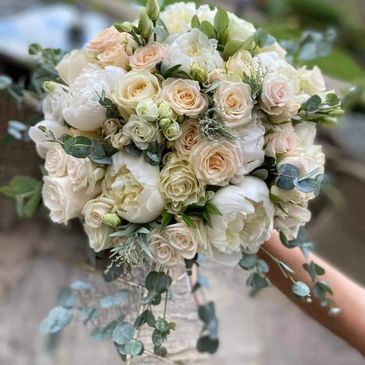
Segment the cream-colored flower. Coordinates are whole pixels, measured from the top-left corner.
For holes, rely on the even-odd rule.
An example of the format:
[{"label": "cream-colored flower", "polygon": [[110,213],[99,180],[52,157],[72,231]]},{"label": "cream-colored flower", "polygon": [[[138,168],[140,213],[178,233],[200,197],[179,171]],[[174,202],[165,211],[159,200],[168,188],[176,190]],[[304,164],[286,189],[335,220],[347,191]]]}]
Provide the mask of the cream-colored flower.
[{"label": "cream-colored flower", "polygon": [[154,100],[160,91],[160,87],[158,79],[153,75],[146,71],[133,71],[128,73],[127,73],[117,86],[115,91],[113,94],[113,98],[115,102],[120,108],[121,112],[128,116],[135,110],[139,102],[150,99]]},{"label": "cream-colored flower", "polygon": [[114,205],[114,201],[105,197],[100,196],[100,197],[90,200],[86,203],[82,210],[82,214],[84,215],[85,219],[85,225],[95,229],[103,225],[103,216],[111,212]]},{"label": "cream-colored flower", "polygon": [[100,53],[108,49],[113,46],[117,43],[121,43],[122,39],[121,33],[113,26],[108,28],[107,28],[102,31],[95,36],[88,44],[87,47],[89,51],[96,53]]},{"label": "cream-colored flower", "polygon": [[67,175],[67,164],[68,156],[62,147],[59,143],[53,143],[53,145],[47,152],[44,166],[49,176],[62,177]]},{"label": "cream-colored flower", "polygon": [[44,120],[53,120],[63,124],[63,119],[62,112],[66,98],[67,93],[69,88],[59,83],[49,81],[43,83],[43,88],[47,91],[47,96],[43,100],[42,105],[42,109],[44,116]]},{"label": "cream-colored flower", "polygon": [[215,104],[219,109],[223,120],[226,126],[233,128],[245,125],[251,121],[252,117],[252,111],[254,104],[251,95],[251,90],[249,86],[242,82],[221,81],[221,82],[215,92],[214,97]]},{"label": "cream-colored flower", "polygon": [[183,258],[175,248],[171,245],[170,245],[168,237],[162,232],[155,230],[150,233],[148,240],[150,250],[156,262],[162,265],[169,267],[175,266],[183,263]]},{"label": "cream-colored flower", "polygon": [[149,122],[153,122],[157,120],[159,116],[159,109],[156,103],[156,102],[151,99],[148,99],[143,101],[139,102],[136,108],[136,114],[141,118]]},{"label": "cream-colored flower", "polygon": [[199,204],[204,201],[205,195],[205,190],[201,183],[197,179],[191,166],[187,160],[178,158],[175,154],[169,155],[169,157],[165,166],[161,171],[160,176],[160,191],[163,198],[164,198],[167,209],[173,213],[178,213],[186,206],[194,204]]},{"label": "cream-colored flower", "polygon": [[89,193],[85,190],[74,191],[71,180],[67,176],[63,177],[57,177],[45,176],[42,192],[43,201],[45,205],[50,211],[50,217],[53,222],[58,223],[67,223],[70,219],[78,217],[81,215],[81,211],[86,202],[95,197],[100,191],[98,185],[93,192]]},{"label": "cream-colored flower", "polygon": [[164,208],[164,201],[158,189],[159,183],[159,167],[151,165],[144,161],[143,156],[138,157],[132,156],[124,152],[120,151],[112,156],[113,163],[108,169],[103,184],[103,194],[114,201],[114,208],[118,215],[124,219],[132,223],[145,223],[150,222],[159,217]]},{"label": "cream-colored flower", "polygon": [[119,43],[115,43],[97,55],[97,59],[100,65],[104,66],[114,66],[121,67],[125,69],[128,67],[129,63],[129,57],[125,50],[125,48]]},{"label": "cream-colored flower", "polygon": [[229,22],[228,30],[229,32],[228,39],[231,41],[238,41],[243,42],[246,40],[255,33],[255,27],[250,23],[236,16],[235,14],[228,12]]},{"label": "cream-colored flower", "polygon": [[180,157],[188,157],[190,154],[193,147],[197,144],[200,139],[200,132],[198,122],[195,120],[186,120],[182,125],[181,133],[180,137],[176,140],[175,144],[175,148]]},{"label": "cream-colored flower", "polygon": [[298,140],[298,138],[293,127],[291,123],[286,123],[277,125],[270,129],[265,136],[265,153],[266,155],[274,158],[278,155],[289,152],[293,151]]},{"label": "cream-colored flower", "polygon": [[300,79],[300,83],[301,91],[306,94],[310,96],[319,94],[325,91],[326,89],[325,81],[321,71],[316,65],[313,69],[307,69],[305,66],[298,70],[298,72]]},{"label": "cream-colored flower", "polygon": [[246,50],[240,50],[232,56],[230,57],[226,63],[226,67],[228,71],[234,74],[239,76],[241,80],[243,79],[243,75],[245,74],[249,74],[251,72],[252,68],[252,56],[250,52]]},{"label": "cream-colored flower", "polygon": [[67,53],[57,65],[56,67],[55,67],[61,79],[68,85],[72,84],[74,81],[89,64],[88,56],[87,55],[87,51],[83,50],[75,50]]},{"label": "cream-colored flower", "polygon": [[129,119],[127,123],[123,127],[123,131],[124,135],[131,139],[135,143],[137,147],[143,150],[148,148],[148,144],[156,140],[157,134],[157,129],[155,125],[136,115],[132,114]]},{"label": "cream-colored flower", "polygon": [[86,224],[84,224],[84,230],[88,237],[88,241],[89,245],[95,252],[99,252],[107,249],[111,247],[112,243],[112,239],[111,239],[110,235],[113,231],[113,229],[105,225],[102,225],[96,228],[91,227]]},{"label": "cream-colored flower", "polygon": [[183,79],[168,79],[163,82],[163,87],[161,95],[161,98],[167,101],[176,114],[181,115],[185,115],[192,118],[197,117],[202,114],[205,110],[207,106],[207,102],[204,96],[200,92],[200,87],[198,82],[193,80]]},{"label": "cream-colored flower", "polygon": [[152,73],[156,70],[156,65],[162,61],[166,54],[166,48],[162,43],[152,42],[143,47],[137,48],[134,53],[130,58],[130,65],[133,70],[138,71],[142,70],[146,70]]},{"label": "cream-colored flower", "polygon": [[179,223],[172,224],[166,227],[164,234],[167,238],[170,245],[185,259],[192,259],[196,255],[198,246],[197,233],[195,228],[190,228],[184,223],[177,222]]},{"label": "cream-colored flower", "polygon": [[98,183],[101,181],[105,174],[105,168],[99,167],[95,164],[88,158],[76,158],[72,156],[68,156],[67,161],[67,174],[72,184],[74,191],[86,190],[87,193],[92,193],[95,189]]},{"label": "cream-colored flower", "polygon": [[113,147],[119,150],[120,150],[127,145],[131,143],[131,140],[124,134],[123,130],[120,130],[120,131],[110,136],[110,140]]},{"label": "cream-colored flower", "polygon": [[166,6],[163,12],[161,12],[160,17],[165,24],[170,34],[171,33],[181,33],[189,31],[191,28],[191,18],[195,15],[196,11],[196,7],[194,3],[185,3],[181,2]]},{"label": "cream-colored flower", "polygon": [[237,172],[242,163],[242,159],[239,148],[234,144],[227,141],[213,141],[206,139],[204,139],[194,146],[189,157],[189,160],[198,179],[203,185],[214,185],[223,186],[227,185]]},{"label": "cream-colored flower", "polygon": [[109,118],[103,122],[102,129],[102,135],[106,137],[107,137],[117,132],[121,127],[121,122],[117,119],[113,118]]}]

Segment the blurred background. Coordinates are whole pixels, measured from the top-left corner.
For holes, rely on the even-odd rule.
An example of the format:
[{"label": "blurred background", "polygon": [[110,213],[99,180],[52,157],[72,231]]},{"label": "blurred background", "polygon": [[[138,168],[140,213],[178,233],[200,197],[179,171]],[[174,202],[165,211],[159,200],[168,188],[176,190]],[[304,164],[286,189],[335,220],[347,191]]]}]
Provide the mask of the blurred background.
[{"label": "blurred background", "polygon": [[[311,205],[314,218],[309,226],[309,234],[316,244],[316,251],[356,280],[365,285],[365,95],[365,9],[363,0],[228,0],[209,2],[222,6],[267,29],[289,48],[300,42],[307,51],[299,54],[299,62],[320,66],[325,74],[328,84],[343,96],[347,115],[341,119],[338,128],[320,130],[319,137],[327,155],[327,173],[320,197]],[[50,352],[37,330],[39,322],[53,305],[59,289],[79,273],[77,265],[85,259],[85,240],[77,223],[65,228],[49,224],[44,211],[32,220],[24,221],[17,218],[13,201],[0,195],[0,364],[25,365],[71,364],[80,365],[119,364],[120,360],[111,343],[95,343],[81,324],[74,324],[67,328]],[[241,270],[218,267],[208,262],[203,269],[205,276],[209,277],[211,289],[208,294],[216,303],[220,325],[221,349],[214,358],[189,360],[189,364],[220,364],[224,361],[232,365],[324,365],[364,365],[364,360],[356,351],[305,316],[273,287],[253,299],[249,298],[245,285],[245,273]],[[9,74],[16,82],[29,84],[31,70],[36,65],[28,53],[28,44],[36,42],[43,46],[68,50],[81,47],[98,32],[115,21],[132,20],[138,15],[138,4],[125,0],[71,0],[67,1],[15,0],[0,0],[0,74]],[[29,123],[39,120],[36,104],[18,107],[16,91],[12,98],[0,94],[0,185],[6,184],[15,174],[40,176],[40,162],[31,143],[16,140],[8,132],[8,121],[13,120]],[[318,32],[310,42],[303,32],[307,30]],[[195,333],[186,331],[185,335],[194,339]],[[159,360],[150,360],[148,364],[160,364]]]}]

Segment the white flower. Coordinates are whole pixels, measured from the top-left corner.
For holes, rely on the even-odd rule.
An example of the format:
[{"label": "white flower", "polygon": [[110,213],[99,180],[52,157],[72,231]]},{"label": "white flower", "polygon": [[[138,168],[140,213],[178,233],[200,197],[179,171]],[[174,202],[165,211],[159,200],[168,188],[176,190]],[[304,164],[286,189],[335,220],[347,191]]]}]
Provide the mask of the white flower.
[{"label": "white flower", "polygon": [[208,21],[213,24],[214,22],[214,18],[216,14],[217,10],[216,8],[211,9],[211,8],[209,5],[205,4],[200,6],[199,6],[196,11],[196,15],[198,16],[200,22],[204,21]]},{"label": "white flower", "polygon": [[215,92],[214,97],[215,104],[221,111],[224,123],[229,127],[233,128],[245,125],[251,121],[252,111],[254,104],[251,95],[251,90],[249,86],[242,82],[221,81]]},{"label": "white flower", "polygon": [[42,103],[42,107],[45,120],[53,120],[58,122],[62,124],[63,120],[62,112],[67,94],[68,88],[58,83],[54,82],[45,82],[44,87],[48,93]]},{"label": "white flower", "polygon": [[298,140],[298,138],[293,127],[291,123],[286,123],[284,124],[280,124],[275,126],[269,130],[265,136],[265,152],[267,156],[274,157],[279,154],[287,153],[293,151]]},{"label": "white flower", "polygon": [[63,177],[58,177],[44,176],[44,183],[42,193],[43,200],[45,205],[50,211],[50,217],[53,222],[58,223],[66,223],[71,219],[81,215],[81,211],[86,202],[94,197],[100,192],[99,187],[96,187],[94,191],[88,194],[85,190],[74,191],[71,180],[67,176]]},{"label": "white flower", "polygon": [[61,61],[57,64],[56,69],[61,79],[68,85],[72,84],[74,81],[89,64],[87,53],[85,50],[74,50],[64,56]]},{"label": "white flower", "polygon": [[91,227],[86,224],[84,224],[84,230],[88,237],[88,242],[90,246],[95,252],[99,252],[107,249],[111,247],[112,245],[112,239],[110,235],[113,231],[113,229],[105,225],[101,225],[100,227],[95,228]]},{"label": "white flower", "polygon": [[310,96],[319,94],[325,91],[326,89],[325,81],[322,74],[321,70],[316,66],[314,68],[309,70],[305,67],[298,70],[298,72],[300,79],[300,83],[301,91],[306,94]]},{"label": "white flower", "polygon": [[165,24],[170,34],[171,33],[181,33],[186,32],[191,29],[191,18],[195,15],[196,11],[196,7],[194,3],[184,3],[183,2],[172,4],[167,6],[163,12],[161,12],[160,17]]},{"label": "white flower", "polygon": [[255,27],[250,23],[240,18],[239,18],[234,14],[229,12],[228,14],[229,20],[229,24],[228,28],[229,34],[228,39],[231,41],[238,41],[243,42],[246,40],[255,33]]},{"label": "white flower", "polygon": [[139,117],[144,119],[147,121],[151,122],[156,121],[159,115],[159,109],[156,103],[151,99],[148,99],[143,101],[139,102],[136,108],[136,113]]},{"label": "white flower", "polygon": [[97,198],[90,200],[85,204],[82,210],[82,214],[84,215],[85,219],[85,224],[89,227],[93,228],[97,228],[103,225],[103,221],[102,220],[104,215],[111,212],[114,204],[113,200],[101,196]]},{"label": "white flower", "polygon": [[137,147],[144,150],[148,148],[149,143],[156,140],[157,133],[157,129],[155,125],[138,116],[133,114],[130,117],[127,123],[123,127],[123,131],[124,135],[131,139],[135,143]]},{"label": "white flower", "polygon": [[305,149],[311,147],[314,143],[315,138],[317,130],[316,129],[316,124],[313,122],[303,122],[298,124],[297,124],[294,129],[298,139],[298,144],[297,142],[298,147]]},{"label": "white flower", "polygon": [[179,223],[172,224],[166,227],[164,233],[167,237],[169,243],[183,258],[187,259],[191,259],[195,256],[197,252],[198,242],[196,233],[196,229],[188,227],[185,223],[177,222]]},{"label": "white flower", "polygon": [[146,223],[155,220],[162,212],[164,208],[164,202],[158,189],[159,183],[159,167],[151,165],[144,161],[143,156],[139,157],[131,156],[124,152],[119,151],[112,156],[113,163],[108,169],[103,184],[103,191],[106,197],[114,200],[115,208],[119,216],[133,223]]},{"label": "white flower", "polygon": [[46,120],[39,122],[29,129],[29,138],[36,144],[36,148],[37,152],[41,158],[45,158],[47,153],[48,149],[54,146],[54,142],[49,142],[50,136],[46,133],[42,131],[39,127],[43,127],[52,132],[55,137],[58,138],[67,133],[69,129],[65,125],[53,120]]},{"label": "white flower", "polygon": [[240,50],[230,57],[227,62],[226,65],[227,70],[232,73],[239,76],[242,81],[242,79],[244,74],[248,74],[251,72],[252,66],[252,56],[250,52],[246,50]]},{"label": "white flower", "polygon": [[162,62],[162,68],[166,70],[173,66],[179,64],[181,65],[180,69],[186,72],[190,72],[192,65],[197,64],[204,68],[207,73],[217,68],[223,67],[224,62],[217,49],[217,40],[208,38],[205,34],[196,28],[194,28],[188,33],[184,33],[172,41],[168,48],[166,56]]},{"label": "white flower", "polygon": [[265,52],[273,52],[277,54],[280,59],[285,59],[285,57],[287,53],[287,52],[283,47],[282,48],[278,42],[274,42],[272,45],[261,48],[259,48],[258,52],[259,54]]},{"label": "white flower", "polygon": [[106,110],[99,102],[99,98],[103,91],[108,95],[110,95],[116,84],[124,75],[124,71],[118,67],[109,66],[104,69],[100,69],[95,67],[89,67],[82,72],[70,86],[63,111],[63,116],[67,123],[77,129],[84,131],[94,131],[101,127],[106,118]]},{"label": "white flower", "polygon": [[161,94],[161,98],[165,100],[169,103],[171,108],[179,115],[185,115],[193,118],[197,117],[202,114],[205,110],[207,105],[207,101],[205,97],[200,93],[200,87],[198,82],[193,80],[187,79],[170,79],[170,78],[163,82],[163,89]]},{"label": "white flower", "polygon": [[110,136],[118,131],[121,127],[121,121],[120,123],[119,119],[109,118],[103,122],[102,131],[102,135],[106,137],[110,137]]},{"label": "white flower", "polygon": [[238,146],[227,141],[213,141],[206,139],[202,140],[193,147],[190,155],[189,160],[199,181],[204,185],[212,185],[225,186],[233,179],[242,164],[241,152]]},{"label": "white flower", "polygon": [[239,259],[241,250],[247,253],[256,253],[261,245],[270,237],[273,231],[273,222],[274,208],[269,198],[269,192],[265,183],[260,179],[253,177],[246,177],[240,185],[236,186],[229,186],[219,189],[212,201],[222,214],[222,216],[216,215],[211,216],[212,224],[212,228],[208,228],[208,236],[211,243],[219,252],[226,254],[233,254],[237,256],[237,263]]},{"label": "white flower", "polygon": [[160,91],[160,86],[157,77],[146,71],[132,71],[127,73],[125,77],[118,84],[113,95],[114,102],[119,106],[120,111],[127,117],[132,114],[140,101],[150,100],[154,100]]},{"label": "white flower", "polygon": [[67,163],[67,174],[73,186],[73,190],[77,191],[85,189],[87,193],[92,193],[100,180],[104,177],[105,173],[105,168],[99,167],[95,164],[88,158],[77,158],[72,156],[68,156]]},{"label": "white flower", "polygon": [[124,134],[123,130],[120,130],[120,131],[110,136],[110,140],[113,147],[119,150],[120,150],[131,142],[129,138]]},{"label": "white flower", "polygon": [[52,147],[47,151],[45,160],[45,164],[44,166],[49,175],[55,177],[62,177],[67,175],[67,162],[68,156],[65,152],[61,145],[55,142]]}]

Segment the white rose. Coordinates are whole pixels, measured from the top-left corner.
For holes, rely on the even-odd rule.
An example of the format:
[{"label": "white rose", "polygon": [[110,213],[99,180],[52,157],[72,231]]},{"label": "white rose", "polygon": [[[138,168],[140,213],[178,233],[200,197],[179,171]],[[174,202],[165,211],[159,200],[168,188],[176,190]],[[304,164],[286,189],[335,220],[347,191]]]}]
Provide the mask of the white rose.
[{"label": "white rose", "polygon": [[167,101],[170,105],[173,110],[179,115],[185,115],[193,118],[197,117],[202,114],[205,110],[207,106],[207,102],[204,96],[200,92],[200,87],[198,82],[193,80],[183,79],[168,79],[163,82],[163,87],[162,91],[161,98]]},{"label": "white rose", "polygon": [[140,117],[134,114],[130,116],[130,117],[127,123],[123,127],[123,131],[124,135],[131,139],[135,143],[137,147],[143,150],[147,149],[149,143],[155,141],[157,134],[157,130],[156,126],[152,123],[148,122]]},{"label": "white rose", "polygon": [[122,130],[117,133],[111,135],[110,138],[111,143],[113,147],[119,150],[120,150],[131,142],[129,138],[124,134],[123,130]]},{"label": "white rose", "polygon": [[283,47],[282,48],[278,42],[274,42],[272,45],[261,48],[258,51],[259,54],[265,52],[273,52],[277,54],[280,59],[285,59],[285,57],[287,53],[287,52]]},{"label": "white rose", "polygon": [[159,217],[164,208],[164,201],[159,191],[159,167],[151,165],[144,161],[143,156],[137,157],[129,155],[127,153],[119,151],[112,156],[113,163],[108,169],[103,184],[103,191],[106,197],[114,200],[116,211],[120,217],[133,223],[146,223],[154,220]]},{"label": "white rose", "polygon": [[56,177],[44,176],[44,183],[42,193],[43,201],[45,205],[50,211],[50,217],[53,222],[58,223],[67,223],[69,219],[75,218],[81,215],[81,211],[86,202],[95,196],[100,190],[89,194],[84,190],[74,191],[71,180],[67,177]]},{"label": "white rose", "polygon": [[316,127],[316,123],[312,122],[304,122],[297,124],[294,128],[294,129],[298,139],[298,147],[300,147],[304,149],[307,148],[311,147],[314,143],[317,130]]},{"label": "white rose", "polygon": [[108,137],[114,133],[116,133],[121,127],[121,121],[120,123],[119,119],[109,118],[103,122],[102,131],[102,135],[106,137]]},{"label": "white rose", "polygon": [[151,42],[145,46],[136,49],[134,53],[130,58],[130,65],[133,70],[138,71],[142,70],[146,70],[152,73],[156,70],[156,65],[162,61],[166,54],[166,48],[163,44],[155,42]]},{"label": "white rose", "polygon": [[226,67],[228,71],[234,74],[239,76],[242,81],[242,79],[244,74],[249,74],[252,70],[252,56],[250,52],[246,50],[240,50],[232,56],[230,57],[226,63]]},{"label": "white rose", "polygon": [[112,92],[117,82],[122,79],[125,72],[119,67],[108,66],[104,69],[100,69],[95,67],[89,67],[82,72],[70,86],[63,111],[63,116],[67,123],[73,127],[82,131],[94,131],[101,127],[106,118],[106,110],[99,102],[99,98],[103,91],[108,95]]},{"label": "white rose", "polygon": [[44,166],[49,175],[55,177],[62,177],[67,175],[67,163],[68,155],[64,151],[61,145],[55,142],[52,147],[47,151],[45,160],[45,164]]},{"label": "white rose", "polygon": [[84,229],[86,234],[87,234],[90,247],[96,252],[99,252],[107,249],[111,247],[112,245],[112,239],[110,235],[113,231],[113,229],[105,225],[101,225],[100,227],[95,228],[91,227],[86,224],[84,224]]},{"label": "white rose", "polygon": [[74,81],[89,64],[87,53],[85,50],[74,50],[64,56],[61,61],[57,64],[56,69],[61,79],[68,85],[72,84]]},{"label": "white rose", "polygon": [[115,102],[119,107],[120,111],[126,116],[132,114],[139,102],[150,99],[154,100],[160,91],[160,87],[158,79],[153,75],[146,71],[133,71],[126,74],[126,75],[118,84],[113,94],[113,98]]},{"label": "white rose", "polygon": [[77,158],[72,156],[68,156],[67,163],[67,174],[73,186],[73,190],[77,191],[85,189],[88,194],[95,195],[96,188],[99,181],[104,177],[105,173],[105,168],[99,167],[95,164],[88,158]]},{"label": "white rose", "polygon": [[226,141],[212,141],[206,139],[201,141],[193,147],[190,155],[189,160],[199,181],[205,185],[212,185],[225,186],[233,179],[242,164],[242,159],[240,149],[235,145]]},{"label": "white rose", "polygon": [[54,120],[62,124],[63,120],[62,112],[64,105],[68,89],[68,87],[55,82],[45,82],[43,87],[47,90],[47,94],[42,103],[42,107],[45,120]]},{"label": "white rose", "polygon": [[197,252],[198,244],[197,236],[195,228],[190,228],[184,223],[177,222],[179,223],[172,224],[166,227],[164,233],[167,237],[169,243],[183,258],[187,259],[191,259],[195,256]]},{"label": "white rose", "polygon": [[48,149],[54,146],[54,142],[47,142],[50,140],[50,136],[39,129],[39,127],[43,127],[52,132],[57,139],[68,132],[68,128],[64,125],[56,121],[52,120],[45,120],[40,122],[39,122],[29,129],[29,137],[36,145],[36,149],[38,154],[41,158],[45,158],[47,153]]},{"label": "white rose", "polygon": [[293,127],[291,123],[281,124],[277,125],[268,131],[265,137],[265,151],[266,155],[274,158],[279,154],[287,153],[293,151],[296,145],[298,138]]},{"label": "white rose", "polygon": [[171,33],[182,33],[186,32],[191,29],[191,18],[195,15],[196,11],[196,7],[194,3],[184,3],[180,2],[182,3],[177,3],[166,6],[163,12],[161,12],[160,17],[165,24],[170,34]]},{"label": "white rose", "polygon": [[298,71],[300,79],[300,83],[301,91],[306,94],[310,96],[319,94],[325,91],[326,89],[325,81],[321,71],[316,65],[313,69],[309,70],[305,67],[302,68]]},{"label": "white rose", "polygon": [[159,115],[159,109],[156,103],[151,99],[148,99],[143,101],[139,102],[136,108],[136,113],[139,117],[144,119],[147,121],[152,122],[158,119]]},{"label": "white rose", "polygon": [[288,190],[281,189],[275,185],[272,185],[270,189],[270,193],[275,197],[280,199],[280,203],[291,203],[306,206],[309,200],[314,198],[316,194],[312,193],[308,193],[302,192],[296,189]]},{"label": "white rose", "polygon": [[84,215],[85,219],[85,223],[88,227],[93,228],[97,228],[103,225],[103,221],[102,220],[104,215],[111,212],[114,204],[113,200],[103,197],[99,197],[88,201],[84,206],[82,210],[82,214]]},{"label": "white rose", "polygon": [[221,113],[224,123],[229,127],[233,128],[245,125],[251,121],[252,117],[252,111],[254,104],[251,95],[251,89],[247,84],[240,82],[222,81],[219,85],[215,92],[214,99],[216,106],[222,111]]},{"label": "white rose", "polygon": [[222,214],[221,216],[217,215],[212,216],[212,227],[208,229],[208,236],[211,243],[219,252],[226,254],[233,254],[237,256],[237,263],[240,257],[241,250],[247,253],[256,253],[261,245],[270,237],[273,231],[273,224],[274,208],[269,198],[269,192],[265,183],[260,179],[253,177],[246,177],[240,185],[236,186],[231,185],[218,190],[212,201]]},{"label": "white rose", "polygon": [[228,29],[229,33],[228,40],[233,41],[238,41],[243,42],[246,40],[255,33],[255,27],[250,23],[238,17],[234,14],[229,12],[228,14],[229,20],[229,24]]},{"label": "white rose", "polygon": [[183,263],[183,258],[175,248],[171,245],[167,236],[163,233],[156,230],[151,232],[148,238],[149,247],[152,254],[156,262],[162,265],[169,267],[175,266]]},{"label": "white rose", "polygon": [[297,238],[300,228],[310,221],[311,217],[311,212],[305,207],[299,205],[293,204],[287,204],[285,205],[280,205],[280,207],[275,209],[275,220],[274,224],[276,229],[280,231],[285,235],[288,240],[292,240]]},{"label": "white rose", "polygon": [[162,69],[166,70],[178,64],[181,65],[180,69],[186,72],[190,72],[192,65],[196,64],[203,68],[207,73],[217,68],[223,68],[224,62],[217,49],[217,40],[208,38],[205,34],[196,28],[194,28],[188,33],[184,33],[172,41],[168,48],[166,56],[162,62]]}]

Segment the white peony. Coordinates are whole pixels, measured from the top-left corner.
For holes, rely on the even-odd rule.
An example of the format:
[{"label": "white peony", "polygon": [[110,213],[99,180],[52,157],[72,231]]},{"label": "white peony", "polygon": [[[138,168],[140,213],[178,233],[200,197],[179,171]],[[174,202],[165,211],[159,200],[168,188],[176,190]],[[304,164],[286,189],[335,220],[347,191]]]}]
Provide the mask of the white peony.
[{"label": "white peony", "polygon": [[58,138],[67,133],[68,129],[64,124],[53,120],[45,120],[40,122],[39,122],[29,129],[29,137],[36,145],[36,149],[38,154],[41,158],[45,158],[48,150],[54,146],[54,142],[49,142],[50,136],[46,133],[42,131],[39,127],[43,127],[52,132],[55,137]]},{"label": "white peony", "polygon": [[83,71],[70,86],[63,111],[63,116],[66,122],[75,128],[84,131],[94,131],[100,128],[106,119],[106,110],[99,102],[99,98],[103,91],[110,96],[119,80],[123,79],[125,71],[118,67],[109,66],[104,69],[100,69],[96,67],[90,66]]},{"label": "white peony", "polygon": [[61,79],[68,85],[72,84],[74,81],[89,64],[89,62],[86,50],[74,50],[64,56],[61,60],[56,67],[57,72],[58,72]]},{"label": "white peony", "polygon": [[66,223],[71,219],[80,216],[82,209],[86,202],[95,197],[100,191],[99,186],[95,187],[95,190],[89,193],[84,190],[74,191],[71,180],[67,176],[63,177],[57,177],[45,176],[42,192],[43,201],[45,205],[50,211],[50,217],[53,222],[58,223]]},{"label": "white peony", "polygon": [[62,112],[67,94],[69,88],[59,83],[53,82],[45,82],[43,86],[47,90],[47,95],[44,99],[42,103],[42,108],[45,120],[54,120],[62,124],[63,120]]},{"label": "white peony", "polygon": [[224,63],[222,58],[217,50],[217,40],[208,38],[205,34],[194,27],[189,33],[184,33],[172,41],[168,48],[166,56],[162,62],[162,69],[166,70],[180,63],[181,67],[180,69],[186,72],[190,72],[192,65],[197,64],[202,67],[207,73],[217,68],[222,68]]},{"label": "white peony", "polygon": [[227,186],[218,191],[212,201],[222,214],[221,216],[217,215],[212,216],[212,227],[208,229],[208,237],[212,246],[222,253],[228,255],[233,254],[239,261],[241,250],[247,253],[256,253],[261,245],[271,236],[273,229],[273,224],[274,208],[269,198],[269,191],[265,183],[260,179],[253,177],[246,177],[240,185],[234,186]]},{"label": "white peony", "polygon": [[160,14],[160,18],[165,24],[170,34],[173,33],[181,33],[189,31],[191,28],[191,20],[193,16],[194,16],[196,12],[196,8],[195,3],[184,3],[180,2],[180,3],[173,4],[166,6],[165,10]]},{"label": "white peony", "polygon": [[229,12],[228,14],[229,20],[229,24],[228,29],[229,33],[228,40],[233,41],[238,41],[243,42],[246,40],[255,33],[255,27],[250,23],[238,17],[234,14]]},{"label": "white peony", "polygon": [[113,163],[108,169],[103,184],[103,194],[114,201],[116,211],[119,216],[133,223],[146,223],[154,220],[159,217],[164,208],[164,201],[159,191],[159,167],[151,165],[144,161],[143,156],[139,157],[131,156],[124,152],[119,151],[112,156]]}]

